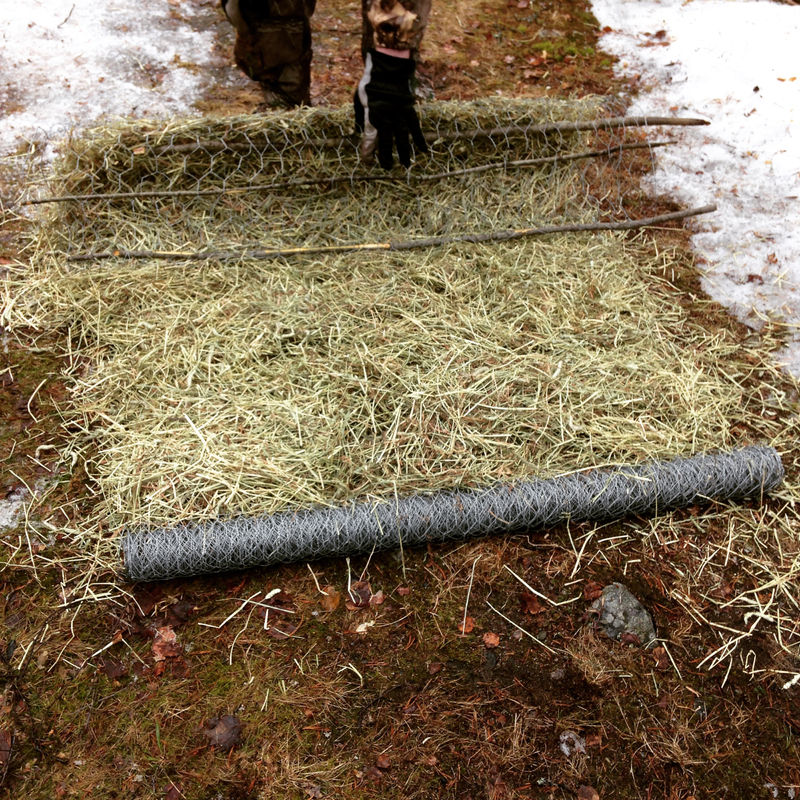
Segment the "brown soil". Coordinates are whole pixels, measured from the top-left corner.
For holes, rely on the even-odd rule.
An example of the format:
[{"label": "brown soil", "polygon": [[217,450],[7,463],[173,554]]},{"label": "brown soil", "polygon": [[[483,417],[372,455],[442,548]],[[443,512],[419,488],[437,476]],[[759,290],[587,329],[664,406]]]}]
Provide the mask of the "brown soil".
[{"label": "brown soil", "polygon": [[[659,547],[609,551],[570,580],[574,559],[565,528],[533,537],[419,551],[352,561],[354,582],[364,569],[372,603],[347,597],[348,565],[337,561],[148,586],[131,586],[108,601],[80,603],[71,593],[70,545],[54,530],[48,560],[30,559],[23,531],[1,532],[7,566],[0,574],[0,796],[35,798],[404,798],[638,798],[767,797],[767,782],[784,796],[800,783],[797,694],[751,680],[735,669],[728,677],[696,667],[718,640],[671,598],[667,587],[691,558],[692,510],[675,523],[684,535]],[[499,92],[516,95],[617,94],[611,59],[596,48],[597,24],[582,1],[497,3],[456,0],[436,3],[420,66],[421,78],[439,98],[469,98]],[[51,472],[53,455],[63,435],[56,409],[67,393],[52,345],[31,336],[9,341],[0,366],[0,432],[1,494],[38,482],[70,480]],[[360,71],[358,4],[327,0],[315,16],[314,100],[333,105],[348,102]],[[596,630],[586,610],[598,587],[623,577],[676,645],[669,654],[611,642]],[[254,111],[263,100],[257,87],[218,87],[208,93],[201,110],[224,113]],[[279,586],[266,631],[263,610],[250,605],[221,628],[216,627],[249,596]],[[197,0],[207,25],[218,28],[222,56],[232,44],[231,31],[212,2]],[[691,309],[697,281],[687,252],[682,273],[674,277],[676,295]],[[21,224],[5,221],[0,267],[16,258]],[[634,170],[629,174],[632,211],[651,212],[665,207],[639,193]],[[677,227],[653,234],[659,245],[686,248],[686,233]],[[565,605],[550,606],[524,591],[503,565],[524,576],[542,594]],[[711,327],[733,325],[720,310],[705,304],[696,313]],[[496,615],[486,603],[501,607],[546,646],[535,643]],[[459,631],[473,565],[467,632]],[[572,731],[583,746],[562,749],[560,736]]]}]

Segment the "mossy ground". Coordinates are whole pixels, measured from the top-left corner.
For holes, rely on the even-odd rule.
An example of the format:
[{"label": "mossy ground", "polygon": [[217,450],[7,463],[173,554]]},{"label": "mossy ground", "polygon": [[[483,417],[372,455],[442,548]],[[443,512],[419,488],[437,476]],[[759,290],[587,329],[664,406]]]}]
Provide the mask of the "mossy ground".
[{"label": "mossy ground", "polygon": [[[766,778],[790,786],[797,761],[796,716],[789,696],[753,683],[736,670],[722,689],[719,674],[693,669],[708,643],[689,628],[682,607],[665,597],[659,562],[668,557],[680,569],[680,544],[653,554],[632,573],[632,551],[567,582],[575,555],[561,545],[563,529],[536,541],[486,542],[458,548],[406,553],[405,566],[393,554],[372,560],[368,570],[372,593],[385,592],[381,604],[347,609],[347,565],[335,561],[299,567],[140,587],[123,603],[86,608],[72,613],[50,614],[51,628],[29,654],[26,669],[7,682],[6,704],[18,720],[11,786],[23,787],[27,797],[259,797],[572,797],[586,783],[613,797],[679,797],[723,795],[735,785],[743,797],[759,797]],[[625,572],[628,560],[629,583],[654,613],[659,630],[671,632],[671,656],[608,642],[584,615],[593,587]],[[53,593],[30,580],[4,584],[8,632],[26,642],[34,638]],[[233,713],[243,722],[243,742],[229,753],[211,749],[202,729],[207,720]],[[279,587],[285,590],[273,602],[296,615],[272,611],[269,632],[256,606],[249,606],[220,629],[200,625],[217,625],[255,592]],[[167,626],[176,632],[178,644],[157,662],[156,631]],[[537,602],[502,566],[524,575],[535,589],[563,607]],[[585,752],[562,753],[559,736],[572,730],[585,742]],[[491,610],[486,600],[535,635],[553,653],[519,633]],[[466,634],[460,632],[467,588],[476,558]],[[335,610],[315,586],[335,586],[341,597]],[[68,648],[51,673],[58,647]],[[350,565],[355,573],[367,566],[362,558]],[[688,532],[693,523],[687,518],[678,524]]]},{"label": "mossy ground", "polygon": [[[697,667],[719,641],[712,628],[697,622],[672,591],[696,564],[698,536],[723,550],[731,532],[717,520],[705,525],[700,508],[676,514],[667,537],[658,535],[645,522],[618,523],[603,530],[603,554],[573,574],[582,526],[563,527],[531,537],[477,543],[374,557],[135,587],[100,602],[81,602],[68,589],[75,576],[70,547],[55,528],[46,560],[29,557],[23,529],[2,532],[0,652],[0,786],[7,797],[189,798],[400,797],[574,798],[582,785],[593,785],[602,798],[764,797],[771,782],[785,798],[789,787],[799,785],[797,689],[781,690],[780,681]],[[595,49],[596,26],[582,3],[481,4],[464,0],[435,8],[421,71],[441,98],[491,94],[616,92],[607,57]],[[41,481],[55,482],[54,506],[73,492],[81,477],[53,474],[49,453],[63,440],[57,409],[67,391],[50,344],[32,337],[9,342],[3,371],[3,477],[8,489]],[[358,72],[358,18],[352,3],[324,3],[317,15],[316,91],[335,104],[346,101]],[[623,579],[654,614],[657,629],[669,636],[669,654],[611,643],[595,630],[586,610],[598,586]],[[670,276],[677,302],[708,327],[748,336],[713,305],[698,302],[696,276],[688,254]],[[228,713],[242,720],[242,741],[233,751],[211,748],[203,725]],[[744,560],[708,575],[707,596],[725,598],[750,580]],[[797,667],[765,636],[749,640],[754,662]],[[215,628],[247,599],[273,588],[282,588],[266,623],[259,607],[250,604],[222,627]],[[373,604],[349,601],[346,587],[361,577],[370,584]],[[681,229],[656,233],[655,246],[686,246]],[[572,730],[584,741],[585,751],[562,752],[559,735]],[[738,625],[733,611],[705,609],[715,625]],[[535,643],[492,611],[487,601],[556,652]],[[782,510],[777,502],[745,512],[768,521]],[[529,594],[504,567],[513,569],[556,606]],[[257,91],[238,92],[239,111],[259,103]],[[13,258],[17,230],[3,239],[4,258]],[[209,97],[207,110],[220,109],[231,97]],[[164,644],[159,628],[175,631],[176,644]],[[467,634],[460,631],[468,589],[469,599]],[[532,33],[549,28],[545,40]],[[90,503],[91,485],[81,495]]]}]

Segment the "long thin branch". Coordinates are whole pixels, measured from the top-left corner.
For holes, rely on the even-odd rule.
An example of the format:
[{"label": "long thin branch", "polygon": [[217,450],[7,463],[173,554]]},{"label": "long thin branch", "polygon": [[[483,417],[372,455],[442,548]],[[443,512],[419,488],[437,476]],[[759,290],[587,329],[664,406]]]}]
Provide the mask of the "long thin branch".
[{"label": "long thin branch", "polygon": [[211,260],[224,261],[245,259],[264,260],[301,255],[341,254],[350,252],[401,251],[430,248],[455,243],[483,243],[507,241],[544,235],[572,232],[624,231],[641,228],[709,213],[716,211],[716,205],[711,204],[652,217],[615,222],[572,223],[568,224],[419,239],[366,243],[272,249],[257,249],[238,251],[198,251],[190,252],[172,251],[118,250],[81,253],[67,256],[69,262],[99,261],[114,258],[137,260],[142,259],[166,260],[205,261]]},{"label": "long thin branch", "polygon": [[[490,128],[479,128],[460,131],[438,132],[424,133],[427,143],[462,139],[471,140],[523,134],[540,135],[574,132],[608,130],[624,127],[677,126],[695,126],[711,124],[707,120],[696,118],[649,116],[620,116],[602,119],[577,121],[560,121],[535,125],[523,125],[519,124]],[[221,139],[214,141],[199,141],[173,145],[165,145],[152,149],[149,154],[161,155],[202,150],[209,152],[249,152],[254,148],[252,143],[231,142]],[[301,145],[321,148],[338,146],[345,142],[357,143],[358,134],[348,134],[343,136],[319,139],[311,139]]]},{"label": "long thin branch", "polygon": [[410,172],[401,176],[382,173],[356,174],[349,176],[320,176],[316,178],[290,180],[276,183],[250,184],[225,188],[188,190],[161,190],[62,195],[25,201],[22,205],[37,205],[57,202],[107,200],[218,196],[254,192],[284,191],[291,188],[349,183],[353,184],[380,181],[396,183],[431,181],[507,168],[518,168],[607,156],[628,150],[664,147],[675,142],[629,143],[603,149],[570,154],[519,160],[494,162],[474,167],[428,174]]}]

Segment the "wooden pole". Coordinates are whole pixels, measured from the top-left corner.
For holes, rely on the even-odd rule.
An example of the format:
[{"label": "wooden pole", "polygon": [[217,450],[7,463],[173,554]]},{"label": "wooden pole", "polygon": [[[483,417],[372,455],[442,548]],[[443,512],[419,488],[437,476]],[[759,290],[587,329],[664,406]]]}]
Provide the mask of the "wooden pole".
[{"label": "wooden pole", "polygon": [[403,251],[428,248],[457,243],[491,243],[560,233],[575,232],[621,231],[641,228],[709,213],[716,211],[716,205],[711,204],[652,217],[613,222],[576,223],[430,238],[354,244],[268,249],[254,249],[239,251],[198,251],[192,252],[170,251],[134,251],[118,250],[81,253],[67,256],[67,262],[82,262],[108,260],[114,258],[136,260],[150,259],[155,260],[190,261],[267,260],[303,255],[321,255],[368,251]]},{"label": "wooden pole", "polygon": [[353,184],[380,181],[396,183],[432,181],[496,170],[527,167],[607,156],[629,150],[664,147],[675,142],[629,143],[603,149],[570,154],[509,161],[494,162],[474,167],[429,174],[409,172],[401,176],[384,173],[356,174],[348,176],[322,176],[315,178],[290,180],[276,183],[249,184],[238,187],[190,190],[161,190],[62,195],[25,201],[22,205],[37,205],[61,202],[78,202],[100,200],[141,199],[216,196],[254,192],[283,191],[291,188],[349,183]]}]

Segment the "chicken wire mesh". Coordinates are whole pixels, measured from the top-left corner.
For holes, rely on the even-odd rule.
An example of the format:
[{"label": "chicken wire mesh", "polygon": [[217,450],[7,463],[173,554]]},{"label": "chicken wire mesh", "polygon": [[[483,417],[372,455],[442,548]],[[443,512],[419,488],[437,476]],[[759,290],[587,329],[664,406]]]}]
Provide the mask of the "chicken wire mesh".
[{"label": "chicken wire mesh", "polygon": [[593,98],[577,102],[496,99],[465,103],[434,103],[421,107],[421,121],[432,150],[407,170],[397,167],[391,175],[359,162],[351,109],[312,109],[209,121],[144,122],[99,129],[64,143],[54,179],[27,187],[22,204],[60,199],[47,250],[80,259],[117,256],[168,257],[213,253],[236,257],[253,248],[320,247],[364,243],[388,238],[441,237],[514,227],[588,221],[598,216],[601,200],[605,220],[631,218],[631,183],[619,177],[648,163],[655,145],[645,140],[641,119],[618,117],[613,104]]},{"label": "chicken wire mesh", "polygon": [[[436,236],[545,223],[628,217],[613,164],[649,154],[649,149],[619,150],[625,144],[642,144],[634,123],[612,118],[604,102],[497,100],[432,104],[421,109],[432,150],[408,171],[398,168],[391,175],[358,163],[350,109],[312,109],[215,121],[127,122],[66,141],[51,180],[28,191],[27,199],[68,198],[46,204],[30,244],[30,265],[12,275],[5,317],[14,325],[59,331],[76,372],[64,421],[74,433],[67,457],[86,466],[98,503],[76,535],[115,565],[117,541],[100,533],[136,525],[158,528],[180,521],[269,514],[288,508],[331,505],[359,496],[383,497],[560,472],[597,463],[626,462],[736,445],[735,420],[749,408],[740,386],[717,368],[725,353],[740,346],[693,325],[647,276],[655,267],[621,237],[550,237],[545,240],[434,247],[418,252],[327,254],[266,261],[250,256],[250,247],[329,246],[341,243]],[[239,253],[237,262],[188,257],[207,250]],[[603,163],[612,175],[604,184],[587,165]],[[618,196],[618,207],[598,195]],[[131,259],[126,251],[155,254]],[[166,265],[158,253],[176,257]]]},{"label": "chicken wire mesh", "polygon": [[514,534],[563,521],[617,519],[630,515],[656,513],[704,501],[762,496],[780,485],[784,472],[779,454],[770,447],[751,447],[725,454],[711,454],[609,470],[599,470],[486,489],[414,495],[391,502],[364,502],[337,508],[308,509],[252,519],[233,519],[129,533],[122,540],[124,566],[131,580],[150,581],[390,549],[501,533]]},{"label": "chicken wire mesh", "polygon": [[[652,136],[669,139],[669,127],[647,135],[636,121],[605,122],[623,112],[604,101],[515,101],[499,98],[476,103],[432,104],[420,109],[432,154],[390,174],[358,164],[348,108],[218,120],[122,121],[58,143],[53,170],[25,154],[0,162],[0,170],[12,166],[23,193],[1,202],[9,220],[20,211],[33,222],[24,265],[9,265],[0,324],[62,336],[74,383],[62,413],[71,438],[64,459],[87,469],[93,498],[85,516],[64,530],[61,509],[52,520],[93,565],[80,579],[88,586],[99,568],[119,569],[120,530],[202,532],[237,514],[242,521],[336,506],[356,497],[388,498],[551,475],[604,463],[633,463],[754,442],[793,443],[794,395],[780,389],[785,378],[739,335],[700,324],[660,281],[673,262],[628,237],[575,235],[415,251],[260,260],[242,257],[248,250],[423,236],[595,219],[633,221],[652,204],[635,186],[653,157]],[[795,639],[792,547],[797,535],[790,513],[745,507],[712,509],[704,518],[698,566],[679,579],[687,596],[731,547],[719,530],[746,543],[742,557],[777,598],[775,639],[780,647]],[[171,251],[176,260],[125,258],[124,248]],[[673,531],[701,523],[693,516],[652,521]],[[237,262],[188,258],[205,250],[226,250]],[[720,649],[726,658],[742,639],[737,636]],[[73,195],[32,209],[23,203]],[[140,538],[139,554],[155,546]]]}]

